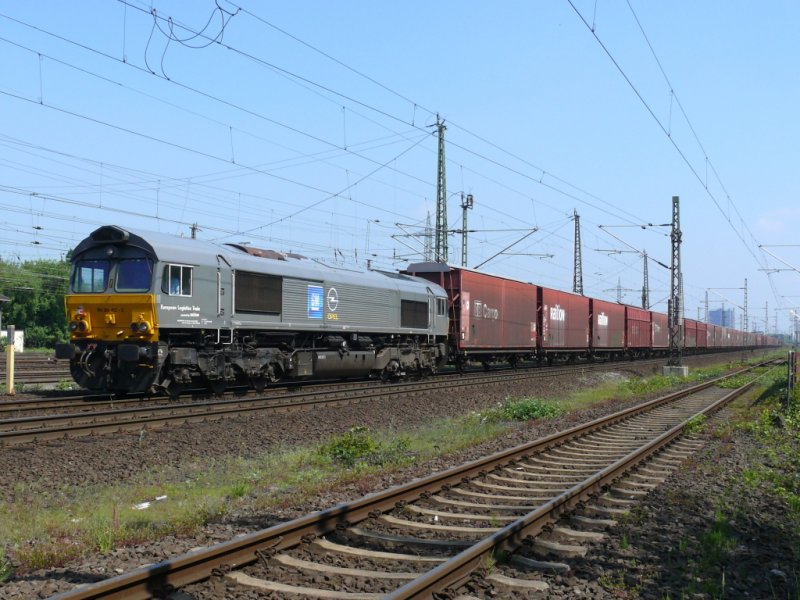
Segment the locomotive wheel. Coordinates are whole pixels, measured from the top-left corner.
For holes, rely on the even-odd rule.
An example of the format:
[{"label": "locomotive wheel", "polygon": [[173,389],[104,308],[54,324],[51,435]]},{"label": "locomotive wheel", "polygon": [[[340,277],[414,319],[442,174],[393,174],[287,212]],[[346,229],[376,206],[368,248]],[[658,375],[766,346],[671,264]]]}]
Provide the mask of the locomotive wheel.
[{"label": "locomotive wheel", "polygon": [[250,383],[254,390],[259,393],[263,392],[266,387],[267,381],[262,377],[254,377],[250,379]]},{"label": "locomotive wheel", "polygon": [[425,374],[423,369],[419,361],[420,360],[415,360],[412,368],[413,370],[413,378],[416,380],[421,380]]},{"label": "locomotive wheel", "polygon": [[209,381],[208,386],[210,390],[214,395],[219,396],[223,394],[226,388],[226,383],[224,379],[213,380]]},{"label": "locomotive wheel", "polygon": [[164,389],[168,396],[170,401],[177,401],[182,390],[182,388],[177,382],[171,381]]},{"label": "locomotive wheel", "polygon": [[280,381],[283,377],[283,369],[279,364],[275,363],[271,363],[265,373],[266,379],[271,383],[276,383]]},{"label": "locomotive wheel", "polygon": [[383,370],[380,375],[381,381],[384,382],[390,381],[395,381],[399,380],[400,364],[395,360],[391,360],[387,366]]}]

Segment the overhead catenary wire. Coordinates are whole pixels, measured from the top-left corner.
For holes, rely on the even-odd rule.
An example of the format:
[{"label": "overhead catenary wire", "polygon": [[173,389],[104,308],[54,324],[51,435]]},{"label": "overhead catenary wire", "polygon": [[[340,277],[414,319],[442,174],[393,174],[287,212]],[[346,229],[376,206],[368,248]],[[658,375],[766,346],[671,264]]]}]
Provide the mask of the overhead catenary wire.
[{"label": "overhead catenary wire", "polygon": [[[590,32],[620,74],[671,144],[722,215],[725,217],[725,213],[718,201],[700,174],[671,134],[660,118],[655,113],[650,105],[614,56],[574,3],[573,0],[567,0],[572,9]],[[756,254],[740,233],[733,225],[727,217],[726,220],[745,248],[759,266],[764,266]]]},{"label": "overhead catenary wire", "polygon": [[[557,182],[559,178],[552,176],[544,169],[539,173],[533,174],[527,172],[527,169],[519,169],[520,173],[529,177],[539,177],[543,178],[545,184],[550,183]],[[187,197],[188,195],[188,185],[187,181],[194,178],[184,178],[182,179],[176,179],[176,181],[169,185],[179,186],[183,186],[182,190],[183,189],[187,190]],[[527,221],[531,220],[530,218],[526,218],[521,215],[514,215],[506,213],[505,216],[509,219],[513,219],[519,221],[519,217],[521,216]],[[553,189],[559,193],[563,191],[563,186],[555,185]],[[518,190],[523,197],[530,197],[530,193],[523,190]],[[577,193],[573,195],[577,197],[580,196],[583,200],[585,192],[581,190]],[[484,159],[480,154],[485,154],[480,152],[474,156],[477,158]],[[541,200],[542,205],[547,206],[546,198]],[[418,108],[419,111],[427,110],[420,104]],[[165,188],[164,186],[159,186],[159,189],[163,192]],[[209,37],[213,37],[215,32],[211,32]],[[163,205],[164,197],[162,193],[161,200],[162,198],[162,207]],[[101,183],[100,187],[104,188],[106,186]],[[533,221],[536,225],[536,220],[534,216]],[[405,99],[408,101],[411,101],[410,97]],[[346,173],[346,166],[342,168]],[[561,190],[555,190],[555,188],[561,188]],[[490,156],[486,156],[486,158],[493,158]],[[536,202],[541,202],[538,198]],[[127,3],[122,3],[125,4],[127,10]],[[324,185],[320,187],[329,187]],[[194,186],[194,182],[190,185]],[[576,199],[575,201],[577,202],[580,200]],[[236,171],[231,171],[232,174]],[[192,187],[193,192],[195,187]],[[531,162],[531,168],[533,168],[532,164]],[[417,110],[416,106],[414,110]],[[550,179],[551,176],[554,179]],[[573,185],[571,184],[565,184],[568,185]],[[350,147],[348,143],[348,148]]]},{"label": "overhead catenary wire", "polygon": [[[538,178],[520,171],[450,140],[449,145],[460,149],[479,158],[553,191],[595,208],[592,204],[553,185],[542,181],[545,174],[559,181],[565,181],[542,169]],[[158,75],[129,62],[125,62],[113,56],[90,47],[86,45],[42,29],[6,15],[0,15],[20,24],[31,28],[109,59],[117,61],[129,66],[154,75]],[[397,121],[405,122],[402,118],[392,115],[387,112],[360,101],[353,99],[346,95],[316,83],[308,79],[284,69],[278,69],[288,76],[298,78],[312,85],[318,86],[329,92],[368,108]],[[169,82],[205,96],[222,102],[231,106],[245,111],[254,116],[264,117],[254,112],[213,96],[190,86],[168,79]],[[225,48],[238,52],[270,68],[275,66],[246,53],[242,53],[229,45],[221,44]],[[143,12],[149,12],[142,8],[133,6],[124,0],[117,0],[122,3]],[[618,218],[625,219],[621,215],[609,213]],[[569,185],[575,189],[580,190],[577,186]]]}]

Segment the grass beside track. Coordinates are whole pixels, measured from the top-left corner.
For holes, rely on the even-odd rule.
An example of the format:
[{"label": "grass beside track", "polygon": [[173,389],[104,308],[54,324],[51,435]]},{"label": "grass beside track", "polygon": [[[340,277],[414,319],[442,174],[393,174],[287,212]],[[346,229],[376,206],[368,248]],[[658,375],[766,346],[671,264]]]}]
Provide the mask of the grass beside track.
[{"label": "grass beside track", "polygon": [[[203,525],[234,511],[262,511],[277,507],[286,508],[302,504],[336,486],[349,483],[357,491],[375,476],[468,448],[504,434],[531,419],[547,419],[609,401],[639,397],[647,393],[665,391],[686,382],[675,378],[652,377],[629,379],[608,379],[603,385],[562,398],[508,398],[489,410],[439,421],[424,428],[401,431],[370,431],[360,426],[316,446],[279,449],[254,458],[229,457],[181,467],[179,478],[174,471],[154,469],[139,475],[132,480],[109,486],[72,486],[46,492],[21,484],[14,492],[14,500],[0,505],[0,581],[30,570],[59,566],[74,558],[93,552],[107,553],[117,547],[176,534],[191,534]],[[735,366],[728,363],[713,368],[691,370],[690,381],[713,378]]]},{"label": "grass beside track", "polygon": [[[754,388],[725,409],[733,415],[724,421],[701,420],[688,424],[687,429],[696,433],[701,430],[719,442],[712,452],[684,463],[681,467],[687,474],[700,472],[702,479],[719,481],[718,486],[673,486],[667,494],[659,497],[666,515],[658,516],[651,502],[648,508],[637,506],[621,518],[616,547],[625,553],[621,561],[609,560],[610,567],[598,581],[605,589],[620,598],[657,597],[663,600],[697,598],[727,599],[746,597],[772,599],[800,600],[800,471],[800,386],[787,406],[786,389],[786,367],[770,371]],[[674,528],[665,528],[664,520],[676,515]],[[729,453],[737,456],[735,463],[723,460]],[[753,586],[743,596],[743,585]],[[735,452],[748,447],[745,455]],[[765,545],[774,547],[773,553],[765,549]]]}]

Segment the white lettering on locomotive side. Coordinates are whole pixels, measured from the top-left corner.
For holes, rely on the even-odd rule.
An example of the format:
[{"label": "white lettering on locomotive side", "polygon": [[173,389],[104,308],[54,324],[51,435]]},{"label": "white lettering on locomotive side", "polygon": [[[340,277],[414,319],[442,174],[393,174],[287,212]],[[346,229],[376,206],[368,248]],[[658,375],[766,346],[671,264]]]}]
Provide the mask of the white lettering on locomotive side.
[{"label": "white lettering on locomotive side", "polygon": [[556,305],[550,308],[550,321],[558,321],[562,322],[565,321],[566,313],[565,309],[561,308],[557,303]]},{"label": "white lettering on locomotive side", "polygon": [[607,327],[608,325],[608,316],[604,313],[600,313],[598,316],[597,321],[598,325],[602,327]]}]

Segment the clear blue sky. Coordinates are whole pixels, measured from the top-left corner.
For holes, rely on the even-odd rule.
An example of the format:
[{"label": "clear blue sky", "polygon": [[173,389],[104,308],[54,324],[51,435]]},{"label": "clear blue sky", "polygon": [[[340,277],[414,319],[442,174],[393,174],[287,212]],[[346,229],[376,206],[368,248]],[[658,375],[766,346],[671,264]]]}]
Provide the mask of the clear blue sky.
[{"label": "clear blue sky", "polygon": [[[788,307],[800,306],[800,250],[798,193],[800,77],[800,3],[590,1],[482,2],[375,2],[231,3],[158,1],[4,2],[0,15],[0,257],[9,260],[60,256],[99,225],[110,223],[186,235],[196,221],[200,237],[297,252],[320,259],[392,269],[421,259],[421,232],[428,214],[435,220],[437,142],[431,127],[437,113],[446,121],[449,228],[461,228],[460,191],[475,195],[470,217],[469,266],[479,265],[538,226],[538,230],[481,268],[568,291],[572,287],[573,209],[581,215],[586,294],[614,300],[620,284],[625,302],[638,305],[642,282],[641,257],[632,252],[611,254],[606,251],[638,249],[669,263],[668,229],[634,226],[670,222],[671,196],[680,195],[686,315],[695,318],[709,287],[710,308],[743,304],[742,289],[747,277],[750,319],[762,330],[767,302],[771,328],[789,329]],[[650,262],[651,302],[664,311],[669,272]],[[460,235],[450,237],[450,262],[460,263]]]}]

